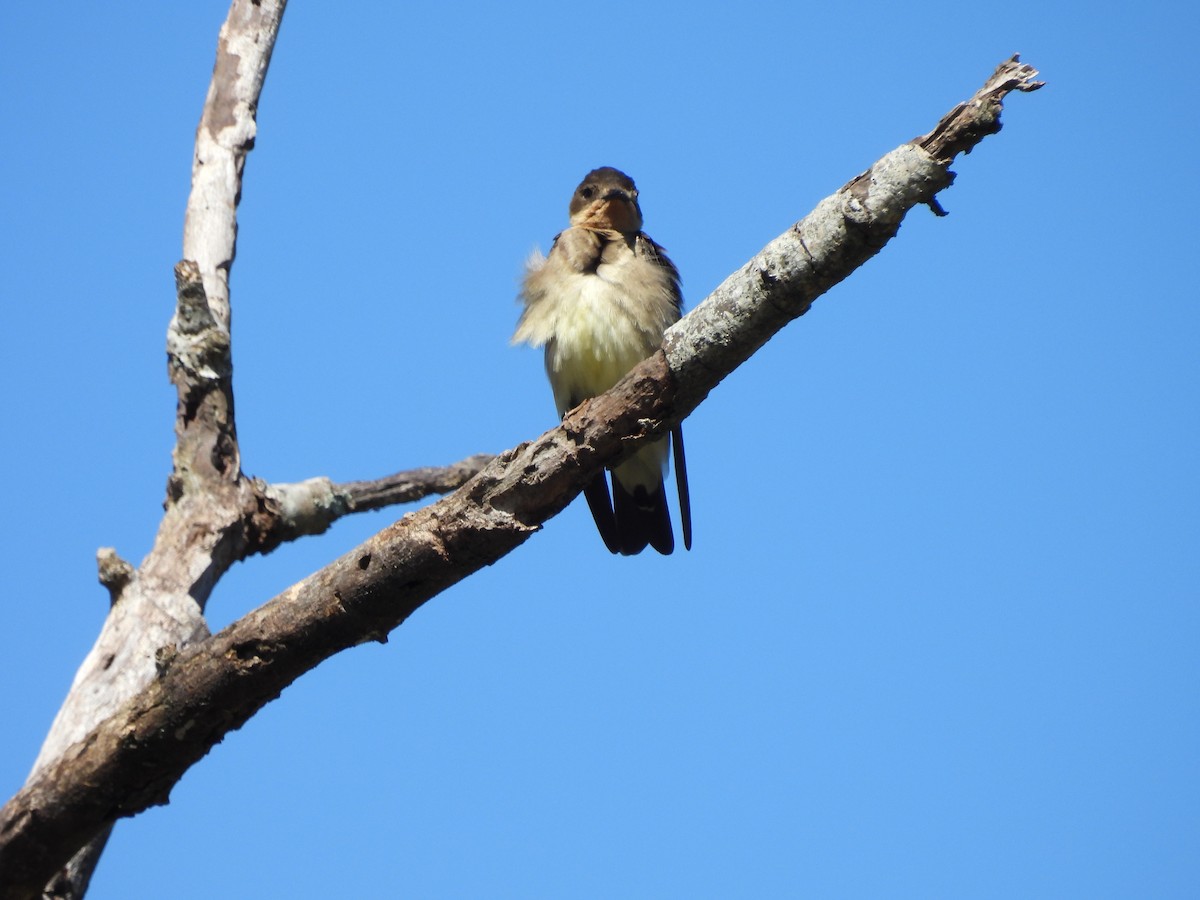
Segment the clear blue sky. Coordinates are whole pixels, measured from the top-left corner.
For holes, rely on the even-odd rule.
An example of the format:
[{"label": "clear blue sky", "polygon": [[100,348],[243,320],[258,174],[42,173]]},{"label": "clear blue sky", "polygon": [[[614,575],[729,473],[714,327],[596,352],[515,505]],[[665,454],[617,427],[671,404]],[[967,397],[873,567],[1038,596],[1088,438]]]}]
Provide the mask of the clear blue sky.
[{"label": "clear blue sky", "polygon": [[[554,424],[538,353],[509,346],[521,260],[563,227],[570,190],[592,166],[617,165],[638,179],[648,232],[671,252],[693,305],[770,239],[889,149],[928,129],[1014,51],[1042,70],[1048,88],[1010,99],[1003,131],[958,162],[944,220],[916,210],[893,243],[721,385],[687,423],[696,537],[691,554],[611,558],[577,504],[510,556],[432,602],[382,645],[361,646],[309,674],[188,773],[166,806],[121,823],[94,881],[92,898],[271,896],[829,898],[1196,897],[1200,880],[1200,533],[1196,178],[1196,6],[1183,3],[998,7],[978,4],[616,4],[605,21],[566,5],[295,4],[287,14],[261,106],[257,147],[248,163],[233,286],[237,413],[246,472],[270,480],[359,479],[513,446]],[[174,399],[163,365],[193,141],[225,2],[4,5],[0,13],[2,260],[6,592],[0,608],[0,793],[18,788],[107,608],[93,553],[108,544],[135,562],[150,548],[168,471]],[[230,572],[209,604],[215,630],[398,517],[404,509],[362,516]]]}]

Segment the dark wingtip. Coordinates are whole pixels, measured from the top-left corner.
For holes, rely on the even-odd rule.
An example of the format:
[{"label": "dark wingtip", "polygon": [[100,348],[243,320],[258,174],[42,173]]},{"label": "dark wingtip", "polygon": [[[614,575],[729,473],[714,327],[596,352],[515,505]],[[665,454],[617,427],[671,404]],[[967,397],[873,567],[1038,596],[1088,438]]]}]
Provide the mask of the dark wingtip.
[{"label": "dark wingtip", "polygon": [[609,551],[613,553],[623,552],[613,508],[610,502],[608,486],[605,474],[602,470],[584,489],[584,494],[598,531]]},{"label": "dark wingtip", "polygon": [[684,546],[686,550],[690,551],[692,547],[692,524],[690,498],[685,453],[681,426],[677,426],[671,433],[676,481],[680,511],[681,525]]}]

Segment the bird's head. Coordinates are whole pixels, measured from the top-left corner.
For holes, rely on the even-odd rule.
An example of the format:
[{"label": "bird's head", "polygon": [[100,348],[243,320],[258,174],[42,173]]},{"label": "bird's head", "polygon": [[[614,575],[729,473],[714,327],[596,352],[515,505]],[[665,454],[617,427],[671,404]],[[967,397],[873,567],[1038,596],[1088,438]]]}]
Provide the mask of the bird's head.
[{"label": "bird's head", "polygon": [[643,221],[638,199],[638,192],[632,178],[612,167],[601,167],[589,172],[574,192],[569,209],[571,226],[616,231],[626,234],[635,234],[641,230]]}]

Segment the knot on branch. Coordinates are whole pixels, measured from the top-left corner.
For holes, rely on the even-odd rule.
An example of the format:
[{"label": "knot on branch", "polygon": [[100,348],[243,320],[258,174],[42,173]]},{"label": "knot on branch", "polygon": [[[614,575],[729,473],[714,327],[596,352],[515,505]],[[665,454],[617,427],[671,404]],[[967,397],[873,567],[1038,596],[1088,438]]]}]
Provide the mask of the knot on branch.
[{"label": "knot on branch", "polygon": [[283,542],[293,540],[304,535],[316,535],[324,533],[334,521],[349,512],[347,501],[327,477],[319,477],[296,483],[270,485],[257,478],[250,480],[251,490],[244,505],[243,520],[247,552],[269,553]]},{"label": "knot on branch", "polygon": [[113,547],[102,547],[97,550],[98,577],[101,584],[108,590],[110,597],[110,604],[115,605],[118,601],[123,591],[133,579],[135,575],[134,567],[118,555]]},{"label": "knot on branch", "polygon": [[156,673],[160,677],[165,674],[170,667],[178,657],[179,653],[179,646],[176,644],[167,644],[156,649],[154,657]]},{"label": "knot on branch", "polygon": [[171,381],[179,386],[193,386],[197,383],[230,378],[232,373],[229,333],[218,322],[210,307],[198,264],[190,260],[181,260],[175,267],[177,298],[176,309],[168,330],[168,356]]},{"label": "knot on branch", "polygon": [[240,475],[240,457],[233,414],[232,369],[229,332],[211,309],[198,263],[184,259],[175,266],[177,297],[176,310],[168,329],[167,344],[169,376],[178,393],[173,479],[168,491],[168,503],[178,500],[189,488],[191,475],[207,482],[215,481],[234,482]]}]

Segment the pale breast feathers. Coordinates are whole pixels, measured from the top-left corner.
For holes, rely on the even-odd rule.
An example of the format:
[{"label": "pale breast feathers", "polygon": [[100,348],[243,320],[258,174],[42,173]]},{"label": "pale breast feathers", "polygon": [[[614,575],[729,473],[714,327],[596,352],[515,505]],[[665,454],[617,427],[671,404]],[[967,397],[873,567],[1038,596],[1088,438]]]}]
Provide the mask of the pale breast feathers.
[{"label": "pale breast feathers", "polygon": [[548,257],[535,252],[527,262],[522,294],[525,307],[512,341],[542,346],[568,325],[578,326],[579,316],[620,319],[619,329],[637,332],[647,354],[661,341],[663,331],[679,318],[681,301],[678,272],[655,242],[640,233],[631,242],[618,233],[599,232],[582,228],[570,228],[558,235]]}]

